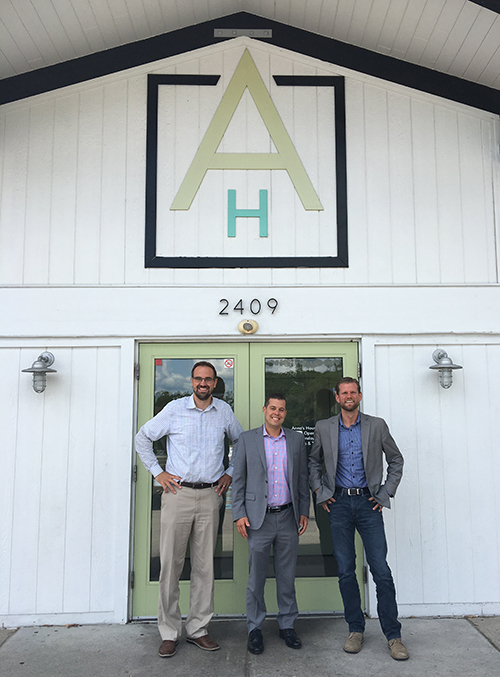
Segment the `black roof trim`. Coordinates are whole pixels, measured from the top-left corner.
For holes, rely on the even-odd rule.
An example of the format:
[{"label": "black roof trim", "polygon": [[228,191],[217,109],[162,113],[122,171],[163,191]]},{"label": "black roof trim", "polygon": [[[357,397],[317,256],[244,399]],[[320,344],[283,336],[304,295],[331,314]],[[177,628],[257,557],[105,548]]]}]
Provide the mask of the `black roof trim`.
[{"label": "black roof trim", "polygon": [[492,11],[498,13],[500,13],[500,0],[469,0],[475,4],[479,5]]},{"label": "black roof trim", "polygon": [[241,12],[139,41],[5,79],[0,81],[0,105],[149,63],[225,41],[214,37],[214,28],[266,28],[272,30],[272,37],[262,41],[327,62],[484,110],[500,114],[500,91],[420,66],[328,38],[245,12]]}]

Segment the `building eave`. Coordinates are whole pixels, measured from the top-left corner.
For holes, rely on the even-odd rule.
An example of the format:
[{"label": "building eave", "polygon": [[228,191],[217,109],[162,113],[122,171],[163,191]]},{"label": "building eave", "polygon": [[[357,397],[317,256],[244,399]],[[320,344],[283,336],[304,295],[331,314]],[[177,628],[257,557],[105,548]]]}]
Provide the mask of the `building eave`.
[{"label": "building eave", "polygon": [[276,46],[375,77],[500,115],[500,90],[492,88],[342,42],[245,12],[240,12],[139,41],[22,74],[0,81],[0,104],[4,104],[94,79],[219,43],[230,38],[214,37],[215,29],[227,28],[236,29],[271,29],[272,38],[254,38]]}]

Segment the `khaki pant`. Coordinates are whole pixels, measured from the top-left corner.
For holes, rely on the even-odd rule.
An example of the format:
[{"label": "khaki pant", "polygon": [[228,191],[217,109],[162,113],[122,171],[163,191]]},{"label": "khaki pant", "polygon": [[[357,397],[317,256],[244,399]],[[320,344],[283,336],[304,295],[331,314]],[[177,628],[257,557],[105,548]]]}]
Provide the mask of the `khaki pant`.
[{"label": "khaki pant", "polygon": [[214,607],[214,575],[213,558],[219,522],[219,513],[223,498],[216,494],[214,488],[198,489],[183,487],[174,494],[166,491],[162,494],[161,515],[160,558],[161,565],[159,585],[158,626],[162,640],[176,640],[181,636],[182,620],[179,605],[179,580],[183,569],[188,541],[190,545],[191,571],[190,607],[186,622],[186,635],[194,640],[208,633],[208,625],[213,615]]}]

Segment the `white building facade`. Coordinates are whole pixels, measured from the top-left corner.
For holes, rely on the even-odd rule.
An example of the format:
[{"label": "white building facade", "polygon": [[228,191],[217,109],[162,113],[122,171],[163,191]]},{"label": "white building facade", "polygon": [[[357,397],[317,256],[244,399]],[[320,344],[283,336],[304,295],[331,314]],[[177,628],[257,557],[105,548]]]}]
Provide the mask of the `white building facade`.
[{"label": "white building facade", "polygon": [[[326,49],[323,58],[242,34],[234,39],[185,49],[167,57],[0,105],[1,183],[0,224],[0,354],[4,372],[0,416],[2,472],[0,476],[0,623],[7,626],[52,623],[121,623],[155,614],[133,605],[131,574],[151,520],[138,527],[133,437],[141,418],[140,346],[158,346],[158,358],[239,358],[248,346],[266,346],[275,358],[334,355],[352,345],[351,359],[360,364],[364,411],[385,418],[405,457],[404,476],[392,509],[384,513],[401,616],[500,614],[500,512],[495,490],[500,484],[500,407],[494,384],[500,371],[499,214],[499,142],[498,113],[367,74],[338,64]],[[246,397],[260,400],[264,387],[251,368],[248,377],[238,377],[239,406],[244,428],[254,423]],[[56,357],[44,393],[35,393],[25,369],[46,349]],[[442,348],[463,369],[455,371],[453,386],[445,391],[430,368],[435,348]],[[368,577],[365,604],[368,613],[375,614],[374,588]],[[183,182],[192,200],[172,209]],[[244,333],[237,327],[243,319],[258,323],[255,333]],[[224,609],[219,613],[244,613],[244,608]],[[234,595],[244,600],[244,581]]]}]

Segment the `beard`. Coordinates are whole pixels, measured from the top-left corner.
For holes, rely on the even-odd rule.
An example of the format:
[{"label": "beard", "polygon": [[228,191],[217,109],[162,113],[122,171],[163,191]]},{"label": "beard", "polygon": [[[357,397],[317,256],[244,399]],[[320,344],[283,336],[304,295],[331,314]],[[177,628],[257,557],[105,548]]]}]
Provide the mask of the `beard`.
[{"label": "beard", "polygon": [[348,404],[341,404],[341,409],[343,409],[347,411],[353,411],[358,408],[359,404],[360,403],[350,403]]},{"label": "beard", "polygon": [[195,393],[198,399],[202,400],[203,401],[209,399],[211,395],[211,391],[210,390],[202,391],[196,390]]}]

